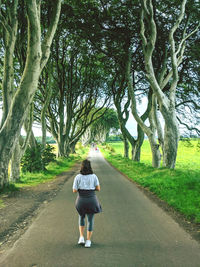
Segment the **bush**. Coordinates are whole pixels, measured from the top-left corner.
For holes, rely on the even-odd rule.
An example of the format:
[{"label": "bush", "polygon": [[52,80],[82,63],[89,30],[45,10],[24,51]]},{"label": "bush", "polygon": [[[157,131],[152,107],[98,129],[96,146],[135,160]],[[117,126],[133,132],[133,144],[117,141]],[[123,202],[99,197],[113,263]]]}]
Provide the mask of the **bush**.
[{"label": "bush", "polygon": [[42,158],[44,166],[48,165],[50,162],[55,161],[56,156],[55,155],[53,151],[54,151],[54,147],[50,146],[52,145],[47,144],[45,149],[42,154]]},{"label": "bush", "polygon": [[38,144],[34,147],[28,147],[22,159],[21,164],[22,168],[22,172],[37,172],[44,171],[45,169],[45,165],[46,167],[49,163],[50,162],[55,160],[55,154],[52,152],[54,148],[49,145],[48,144],[44,150],[43,149],[41,144]]}]

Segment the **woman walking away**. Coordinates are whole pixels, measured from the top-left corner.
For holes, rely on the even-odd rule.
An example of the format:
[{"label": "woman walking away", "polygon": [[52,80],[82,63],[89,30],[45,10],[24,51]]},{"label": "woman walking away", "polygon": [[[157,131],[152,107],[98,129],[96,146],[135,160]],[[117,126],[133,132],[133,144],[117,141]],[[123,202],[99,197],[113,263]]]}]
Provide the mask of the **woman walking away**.
[{"label": "woman walking away", "polygon": [[[94,214],[102,211],[101,206],[96,196],[95,191],[100,191],[100,186],[98,178],[93,172],[90,161],[85,159],[82,163],[80,173],[74,178],[73,187],[73,191],[74,193],[78,192],[78,196],[76,200],[76,208],[79,214],[79,227],[80,237],[78,243],[82,245],[85,244],[85,247],[91,247],[91,238],[93,230],[94,222]],[[84,239],[85,216],[87,216],[87,238],[86,243]]]}]

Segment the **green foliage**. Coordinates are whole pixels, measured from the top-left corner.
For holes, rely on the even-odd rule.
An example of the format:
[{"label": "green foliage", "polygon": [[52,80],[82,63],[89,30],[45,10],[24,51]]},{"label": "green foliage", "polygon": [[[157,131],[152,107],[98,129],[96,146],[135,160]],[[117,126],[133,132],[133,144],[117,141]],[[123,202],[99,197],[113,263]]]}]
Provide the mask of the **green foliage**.
[{"label": "green foliage", "polygon": [[68,171],[75,163],[76,162],[80,161],[86,158],[88,153],[89,149],[88,147],[77,147],[77,153],[69,156],[68,158],[63,158],[61,157],[48,164],[45,171],[42,171],[37,173],[25,172],[27,173],[22,173],[20,180],[16,185],[16,187],[34,186],[41,183],[54,179],[56,175],[57,175],[65,171]]},{"label": "green foliage", "polygon": [[86,153],[86,149],[88,152],[88,148],[84,147],[81,142],[78,142],[76,146],[76,150],[77,149],[79,154],[82,155],[84,155]]},{"label": "green foliage", "polygon": [[11,183],[9,183],[9,184],[3,187],[4,188],[0,190],[0,194],[11,192],[19,191],[18,190],[18,189],[15,184]]},{"label": "green foliage", "polygon": [[[46,139],[46,143],[51,144],[56,144],[56,143],[55,139],[51,136],[47,136]],[[42,137],[40,136],[36,136],[35,138],[37,142],[38,143],[42,143]],[[25,139],[25,136],[22,137]]]},{"label": "green foliage", "polygon": [[55,157],[54,151],[54,147],[48,144],[47,144],[43,152],[42,153],[42,159],[44,166],[48,165],[50,162],[55,161],[56,155]]},{"label": "green foliage", "polygon": [[[151,166],[151,155],[149,145],[147,140],[145,140],[143,151],[146,153],[146,158],[148,155],[148,162],[146,159],[144,163],[139,163],[122,157],[123,149],[123,143],[112,143],[109,145],[114,147],[118,154],[109,151],[104,147],[104,155],[108,161],[122,172],[142,186],[147,188],[154,193],[161,199],[165,201],[170,205],[183,214],[189,219],[200,224],[200,157],[194,147],[186,147],[185,148],[184,142],[180,142],[177,161],[177,168],[174,170],[164,168],[156,169]],[[194,146],[196,141],[191,141]],[[195,153],[196,157],[192,157]]]},{"label": "green foliage", "polygon": [[108,136],[106,141],[109,142],[111,142],[122,141],[122,137],[121,136],[123,135],[119,134],[121,135],[112,135]]},{"label": "green foliage", "polygon": [[22,172],[39,172],[43,170],[45,170],[45,168],[48,164],[50,162],[55,160],[55,155],[53,152],[54,148],[49,145],[48,144],[44,150],[43,149],[41,144],[38,144],[34,147],[28,147],[23,157],[21,162],[22,168]]},{"label": "green foliage", "polygon": [[21,164],[22,168],[22,172],[40,172],[38,171],[44,170],[44,166],[42,160],[42,148],[40,144],[37,144],[36,147],[28,147],[23,157],[22,156]]},{"label": "green foliage", "polygon": [[[51,144],[55,144],[56,142],[54,138],[50,136],[47,136],[46,139],[46,143]],[[42,137],[35,137],[38,143],[42,143]]]},{"label": "green foliage", "polygon": [[4,207],[3,199],[2,201],[0,198],[0,208]]},{"label": "green foliage", "polygon": [[68,158],[60,158],[53,162],[52,162],[47,166],[45,171],[34,173],[34,174],[30,172],[22,173],[20,180],[20,181],[15,185],[19,187],[28,186],[32,185],[31,186],[35,185],[48,181],[52,179],[57,175],[62,172],[67,170],[73,165],[76,160],[74,158],[70,157]]}]

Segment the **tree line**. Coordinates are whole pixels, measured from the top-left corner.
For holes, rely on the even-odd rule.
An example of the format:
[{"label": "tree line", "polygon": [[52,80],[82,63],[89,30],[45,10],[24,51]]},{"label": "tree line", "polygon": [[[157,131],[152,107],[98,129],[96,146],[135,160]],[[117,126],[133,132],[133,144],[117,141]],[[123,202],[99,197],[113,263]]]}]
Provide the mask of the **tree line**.
[{"label": "tree line", "polygon": [[[152,157],[152,166],[159,168],[162,154],[163,160],[163,165],[170,169],[175,167],[181,125],[198,134],[200,98],[199,94],[199,2],[190,0],[176,1],[139,0],[141,1],[123,0],[110,1],[106,0],[63,0],[48,1],[32,0],[0,0],[0,7],[0,41],[0,79],[1,83],[0,94],[3,114],[0,126],[0,184],[1,188],[9,183],[8,167],[11,162],[11,175],[15,181],[19,179],[20,161],[28,145],[35,146],[36,142],[33,134],[32,127],[34,121],[42,125],[42,147],[46,147],[46,133],[48,129],[58,144],[58,156],[67,156],[75,150],[76,143],[80,140],[85,144],[96,138],[100,141],[104,140],[110,129],[120,127],[124,144],[124,156],[129,157],[129,144],[131,144],[132,160],[140,161],[141,147],[146,134],[151,145]],[[126,126],[131,111],[137,123],[137,138],[133,137]],[[138,111],[138,104],[144,95],[149,100],[142,115]],[[25,140],[20,134],[22,126],[27,133]],[[116,112],[110,109],[112,103],[115,107]],[[164,121],[164,130],[161,124],[161,117]]]}]

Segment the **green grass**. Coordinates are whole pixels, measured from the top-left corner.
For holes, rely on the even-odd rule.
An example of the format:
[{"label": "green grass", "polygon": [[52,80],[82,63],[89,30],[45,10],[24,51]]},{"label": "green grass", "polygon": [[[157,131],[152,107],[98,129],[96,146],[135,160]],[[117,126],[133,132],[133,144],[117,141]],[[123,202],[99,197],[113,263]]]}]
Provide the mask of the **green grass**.
[{"label": "green grass", "polygon": [[54,179],[56,175],[60,174],[62,172],[66,171],[71,168],[74,164],[76,160],[70,157],[68,158],[63,158],[59,159],[54,162],[52,162],[47,166],[47,170],[43,172],[36,173],[32,173],[26,172],[28,173],[22,173],[21,177],[19,182],[15,184],[17,186],[15,187],[33,186],[43,183],[50,180]]},{"label": "green grass", "polygon": [[3,208],[4,206],[3,200],[0,199],[0,208]]},{"label": "green grass", "polygon": [[[89,148],[83,148],[83,147],[79,145],[77,149],[77,154],[70,155],[68,158],[58,158],[55,162],[51,162],[46,168],[47,170],[42,172],[36,173],[28,173],[30,172],[25,173],[21,173],[21,177],[19,181],[18,182],[13,184],[13,183],[10,184],[1,191],[1,194],[9,193],[13,191],[20,190],[20,188],[30,186],[35,186],[39,184],[44,183],[53,179],[59,174],[65,171],[67,171],[77,162],[82,160],[86,158],[89,150]],[[3,200],[0,199],[0,207],[1,209],[4,205]]]},{"label": "green grass", "polygon": [[89,149],[87,148],[81,148],[77,150],[77,154],[71,155],[67,158],[58,158],[55,162],[51,162],[46,168],[47,170],[43,172],[35,173],[22,173],[21,177],[19,182],[15,184],[17,186],[15,187],[34,186],[39,184],[53,179],[56,177],[55,176],[65,171],[67,171],[78,161],[80,161],[86,157],[88,153]]},{"label": "green grass", "polygon": [[[185,142],[181,141],[179,143],[177,158],[176,165],[176,169],[186,169],[199,170],[200,168],[200,151],[198,151],[197,146],[198,142],[196,141],[191,141],[192,146],[194,147],[187,147],[185,146]],[[145,140],[142,147],[141,152],[141,163],[150,164],[151,166],[151,155],[150,146],[148,140]],[[117,142],[115,143],[109,143],[110,146],[115,149],[116,154],[124,155],[123,154],[123,143],[121,142]],[[130,158],[131,156],[131,148],[130,146],[129,153]]]},{"label": "green grass", "polygon": [[151,153],[148,141],[145,141],[142,153],[142,158],[141,163],[135,162],[129,159],[122,158],[123,150],[123,143],[113,143],[109,145],[116,151],[105,149],[102,152],[108,161],[122,172],[142,186],[147,188],[178,211],[183,214],[189,219],[197,223],[200,223],[200,153],[196,149],[195,143],[193,141],[194,147],[185,147],[182,141],[180,143],[177,160],[177,166],[175,170],[163,168],[156,169],[151,166]]}]

